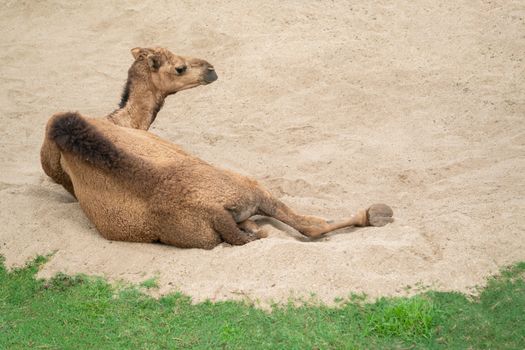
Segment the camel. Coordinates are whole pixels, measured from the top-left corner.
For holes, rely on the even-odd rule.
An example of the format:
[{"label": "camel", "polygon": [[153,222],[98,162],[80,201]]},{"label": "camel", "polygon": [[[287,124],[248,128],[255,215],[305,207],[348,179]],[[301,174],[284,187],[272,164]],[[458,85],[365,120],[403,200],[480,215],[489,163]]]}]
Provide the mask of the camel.
[{"label": "camel", "polygon": [[[179,56],[164,48],[137,48],[131,50],[134,61],[128,72],[128,77],[122,95],[119,108],[103,118],[119,126],[139,129],[148,130],[162,107],[167,96],[202,85],[210,84],[217,79],[217,75],[212,65],[206,61],[198,58]],[[57,183],[62,185],[69,193],[75,196],[74,188],[67,173],[62,169],[61,153],[55,144],[45,136],[41,151],[41,164],[45,173]]]},{"label": "camel", "polygon": [[[67,177],[70,187],[86,215],[105,239],[134,242],[159,242],[183,248],[211,249],[223,242],[233,245],[242,245],[267,236],[266,232],[258,226],[252,217],[258,215],[271,217],[292,227],[305,236],[314,239],[334,230],[351,226],[382,226],[393,221],[391,208],[384,204],[375,204],[345,219],[334,221],[316,217],[297,214],[253,179],[214,166],[186,152],[182,148],[147,131],[154,118],[154,106],[150,105],[141,116],[135,118],[120,114],[111,115],[106,118],[90,119],[76,112],[58,113],[51,117],[46,128],[46,146],[58,152],[58,162],[63,179]],[[150,63],[151,52],[136,51],[136,65],[140,65],[144,80],[151,82],[148,90],[141,90],[141,95],[154,96],[159,87],[167,86],[163,81],[167,76],[160,73],[169,62]],[[130,96],[139,96],[132,85],[128,92]],[[200,70],[201,74],[210,74],[208,68]]]}]

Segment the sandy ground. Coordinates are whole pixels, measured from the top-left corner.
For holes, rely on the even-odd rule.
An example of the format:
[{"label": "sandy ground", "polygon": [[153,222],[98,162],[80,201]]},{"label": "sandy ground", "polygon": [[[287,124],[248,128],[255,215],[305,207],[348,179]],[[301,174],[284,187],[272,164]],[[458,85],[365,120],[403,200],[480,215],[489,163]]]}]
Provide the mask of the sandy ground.
[{"label": "sandy ground", "polygon": [[[196,301],[246,298],[263,302],[315,295],[325,303],[353,292],[374,296],[406,293],[406,285],[431,286],[440,290],[470,291],[500,267],[525,258],[525,3],[521,0],[471,1],[377,1],[289,2],[211,1],[202,6],[193,1],[131,1],[124,5],[115,1],[100,0],[85,2],[57,1],[3,1],[0,19],[1,48],[0,61],[0,251],[9,266],[21,265],[36,255],[56,252],[39,274],[47,278],[58,271],[102,275],[114,280],[140,281],[157,276],[161,293],[177,290],[191,295]],[[218,82],[170,97],[151,130],[210,162],[255,177],[285,202],[304,213],[338,218],[377,201],[392,204],[396,222],[383,228],[345,229],[316,242],[304,241],[293,229],[262,219],[271,237],[240,247],[220,246],[211,251],[178,249],[170,246],[105,241],[92,227],[73,198],[43,174],[39,162],[39,150],[47,117],[58,111],[77,110],[86,115],[103,116],[115,109],[131,61],[131,47],[159,45],[178,53],[204,58],[213,63],[219,74]]]}]

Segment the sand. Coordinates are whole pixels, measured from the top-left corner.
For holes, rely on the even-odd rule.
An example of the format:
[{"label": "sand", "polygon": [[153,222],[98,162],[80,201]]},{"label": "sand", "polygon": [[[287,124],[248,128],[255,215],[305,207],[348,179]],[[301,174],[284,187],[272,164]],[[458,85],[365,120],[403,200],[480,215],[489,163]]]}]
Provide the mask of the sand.
[{"label": "sand", "polygon": [[[288,2],[212,1],[202,5],[192,1],[94,1],[84,2],[56,1],[4,1],[0,18],[0,253],[9,267],[20,266],[38,254],[55,253],[38,275],[46,278],[58,272],[94,274],[116,280],[139,282],[154,277],[159,281],[158,295],[179,290],[196,300],[246,299],[262,303],[314,296],[329,305],[336,298],[364,292],[371,297],[407,294],[407,286],[471,292],[502,266],[525,259],[525,3],[521,0],[471,1],[378,1]],[[210,251],[104,240],[83,214],[77,202],[43,173],[38,160],[45,122],[54,112],[73,110],[92,116],[103,116],[115,109],[132,59],[129,49],[138,46],[164,46],[177,53],[203,58],[216,65],[219,81],[169,97],[151,131],[216,165],[253,176],[286,203],[303,213],[338,219],[377,201],[392,205],[396,222],[381,228],[343,229],[315,242],[307,241],[290,228],[265,218],[258,221],[270,232],[270,237],[241,247],[222,245]]]}]

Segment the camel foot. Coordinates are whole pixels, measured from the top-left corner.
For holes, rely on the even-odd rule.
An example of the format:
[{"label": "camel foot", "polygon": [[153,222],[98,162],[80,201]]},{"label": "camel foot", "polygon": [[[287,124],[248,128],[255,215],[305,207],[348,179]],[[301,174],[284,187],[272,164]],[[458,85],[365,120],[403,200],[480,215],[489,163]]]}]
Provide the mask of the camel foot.
[{"label": "camel foot", "polygon": [[246,220],[240,223],[238,223],[238,227],[244,232],[251,238],[254,240],[268,237],[268,233],[263,229],[262,229],[253,221],[249,219]]},{"label": "camel foot", "polygon": [[393,211],[388,205],[384,204],[374,204],[368,208],[367,213],[367,221],[370,226],[383,226],[394,221],[392,215],[393,217]]}]

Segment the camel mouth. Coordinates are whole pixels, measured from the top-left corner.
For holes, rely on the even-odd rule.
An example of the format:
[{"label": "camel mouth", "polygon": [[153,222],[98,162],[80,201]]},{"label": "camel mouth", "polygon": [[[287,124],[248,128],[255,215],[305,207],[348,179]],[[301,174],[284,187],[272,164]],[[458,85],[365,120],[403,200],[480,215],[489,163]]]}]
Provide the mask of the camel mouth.
[{"label": "camel mouth", "polygon": [[179,92],[185,90],[191,89],[199,86],[204,84],[201,82],[194,82],[196,83],[186,85],[174,91],[173,93]]}]

